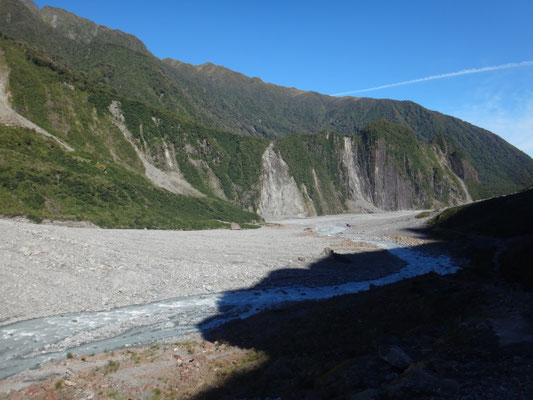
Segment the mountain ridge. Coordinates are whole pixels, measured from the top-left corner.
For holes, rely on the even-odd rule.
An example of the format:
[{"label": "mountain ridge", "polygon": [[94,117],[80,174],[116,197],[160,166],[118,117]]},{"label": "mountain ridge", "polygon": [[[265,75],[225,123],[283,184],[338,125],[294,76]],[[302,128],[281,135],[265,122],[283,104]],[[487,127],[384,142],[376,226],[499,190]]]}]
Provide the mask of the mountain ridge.
[{"label": "mountain ridge", "polygon": [[[268,193],[284,188],[297,197],[302,215],[381,209],[439,207],[514,191],[533,182],[533,160],[490,132],[408,101],[330,96],[271,84],[211,63],[196,66],[176,60],[156,58],[134,37],[115,30],[95,28],[96,24],[63,10],[42,7],[38,17],[29,0],[1,0],[0,5],[0,31],[5,32],[1,42],[10,70],[9,87],[14,110],[71,146],[112,167],[113,163],[145,178],[178,174],[203,196],[232,203],[249,211],[267,210],[276,213],[265,201],[275,201]],[[129,135],[120,132],[110,108],[115,103],[120,109]],[[265,156],[268,163],[279,166],[270,172],[265,170]],[[285,203],[279,205],[279,213],[289,209]]]},{"label": "mountain ridge", "polygon": [[98,24],[91,20],[79,16],[64,9],[46,5],[40,8],[31,0],[24,0],[21,2],[44,22],[62,35],[70,39],[75,40],[83,39],[85,41],[89,42],[97,36],[101,31],[112,34],[106,37],[109,41],[115,35],[126,39],[126,41],[121,41],[121,45],[129,44],[130,50],[135,50],[148,55],[153,55],[148,50],[142,41],[133,35],[117,29],[113,29],[103,25]]}]

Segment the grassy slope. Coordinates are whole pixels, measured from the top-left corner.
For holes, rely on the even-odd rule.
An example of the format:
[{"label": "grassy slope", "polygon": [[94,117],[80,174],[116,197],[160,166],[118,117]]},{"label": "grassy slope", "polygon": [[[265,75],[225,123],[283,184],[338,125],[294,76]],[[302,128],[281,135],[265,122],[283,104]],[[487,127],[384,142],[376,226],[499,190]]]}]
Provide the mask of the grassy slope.
[{"label": "grassy slope", "polygon": [[9,87],[13,108],[46,130],[67,142],[79,151],[90,153],[105,162],[118,161],[138,172],[143,172],[143,168],[135,153],[134,149],[125,141],[121,132],[113,126],[110,120],[97,118],[92,107],[87,104],[89,94],[87,85],[68,70],[63,69],[52,62],[43,54],[29,49],[24,45],[0,36],[0,46],[4,52],[6,61],[10,68]]},{"label": "grassy slope", "polygon": [[[252,203],[257,194],[257,184],[259,180],[261,155],[268,143],[264,139],[238,135],[207,128],[189,119],[100,88],[82,79],[78,75],[48,59],[44,54],[31,50],[4,37],[0,39],[0,43],[5,50],[7,60],[11,68],[10,81],[13,105],[20,112],[42,127],[73,145],[76,149],[86,151],[105,160],[119,159],[126,166],[141,170],[141,166],[131,145],[125,141],[122,134],[111,122],[108,107],[112,100],[120,100],[127,126],[141,147],[147,145],[152,154],[160,153],[163,140],[175,146],[179,164],[189,182],[208,195],[210,190],[206,173],[189,162],[189,158],[205,161],[219,179],[228,198],[239,200],[244,196],[249,195],[248,203]],[[197,153],[188,156],[183,150],[186,144]],[[208,142],[208,149],[201,148]]]},{"label": "grassy slope", "polygon": [[[517,282],[533,292],[533,212],[531,208],[533,201],[533,189],[531,187],[521,192],[462,206],[448,209],[429,221],[433,232],[445,238],[454,238],[461,236],[483,235],[499,239],[500,245],[497,253],[495,248],[481,251],[472,250],[475,257],[481,258],[485,257],[487,266],[498,270],[503,278],[512,282]],[[510,239],[502,242],[501,238]],[[492,263],[497,262],[497,268]]]},{"label": "grassy slope", "polygon": [[9,216],[28,215],[36,221],[44,218],[61,219],[88,220],[102,227],[125,228],[191,229],[215,228],[227,226],[217,220],[247,222],[258,218],[255,214],[243,211],[237,207],[216,199],[200,199],[178,195],[153,187],[147,180],[116,163],[107,164],[105,173],[99,160],[86,153],[69,153],[59,148],[56,142],[28,130],[0,127],[0,213]]},{"label": "grassy slope", "polygon": [[499,237],[509,237],[529,234],[533,235],[533,214],[531,207],[533,204],[533,189],[528,189],[524,191],[510,195],[491,199],[458,207],[449,208],[431,220],[430,223],[434,230],[440,231],[467,234],[474,234]]}]

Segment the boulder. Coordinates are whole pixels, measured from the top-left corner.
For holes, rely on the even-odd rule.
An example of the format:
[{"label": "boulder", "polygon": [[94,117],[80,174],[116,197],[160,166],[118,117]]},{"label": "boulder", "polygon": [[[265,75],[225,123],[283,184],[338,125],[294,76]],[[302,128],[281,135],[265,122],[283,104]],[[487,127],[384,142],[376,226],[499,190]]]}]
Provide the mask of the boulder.
[{"label": "boulder", "polygon": [[351,394],[348,397],[349,400],[378,400],[380,397],[380,392],[376,389],[366,389],[366,390],[359,392]]},{"label": "boulder", "polygon": [[379,347],[378,353],[380,357],[385,361],[392,366],[401,370],[405,370],[411,364],[412,360],[408,354],[402,349],[396,345],[383,345]]},{"label": "boulder", "polygon": [[385,388],[385,392],[387,397],[395,399],[397,398],[402,399],[409,398],[412,396],[425,396],[434,395],[449,396],[454,394],[459,390],[459,386],[456,381],[449,379],[441,379],[433,375],[421,368],[416,366],[410,366],[400,377]]}]

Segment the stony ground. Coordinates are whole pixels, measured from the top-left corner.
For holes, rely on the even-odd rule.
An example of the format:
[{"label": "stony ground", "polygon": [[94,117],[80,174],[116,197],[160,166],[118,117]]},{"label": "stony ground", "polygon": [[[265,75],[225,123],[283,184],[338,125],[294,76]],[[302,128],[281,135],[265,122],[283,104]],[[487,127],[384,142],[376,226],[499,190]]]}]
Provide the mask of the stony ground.
[{"label": "stony ground", "polygon": [[[426,275],[368,291],[317,302],[306,302],[283,310],[267,311],[244,320],[236,320],[187,342],[161,344],[144,348],[123,350],[93,355],[66,355],[63,361],[46,365],[37,370],[24,372],[0,382],[0,398],[11,399],[220,399],[401,399],[531,399],[533,393],[533,294],[523,290],[519,284],[504,282],[490,267],[491,248],[473,247],[473,242],[435,243],[420,234],[420,222],[407,213],[373,219],[348,217],[349,230],[370,237],[386,237],[404,245],[432,252],[451,252],[457,260],[470,256],[464,271],[452,276]],[[154,246],[160,250],[166,244],[176,259],[180,251],[170,244],[180,238],[181,248],[198,249],[193,240],[208,240],[217,261],[225,254],[246,254],[250,260],[263,255],[260,265],[279,260],[301,269],[311,256],[327,246],[333,246],[337,252],[366,252],[376,250],[367,244],[349,240],[318,237],[316,232],[336,225],[339,221],[330,216],[311,221],[296,220],[254,231],[165,232],[78,230],[46,225],[19,224],[18,229],[31,238],[35,231],[55,235],[63,246],[83,249],[83,235],[94,247],[98,241],[105,257],[120,257],[121,251],[112,252],[109,243],[126,242],[125,238],[144,237],[134,245],[126,245],[127,253],[140,256]],[[264,271],[249,277],[253,284]],[[202,253],[197,259],[206,263],[209,257]],[[273,240],[270,247],[261,240]],[[245,239],[255,238],[247,247]],[[221,288],[214,281],[212,290]],[[257,253],[258,249],[273,254]],[[216,243],[225,243],[217,250]],[[74,231],[76,235],[61,236]],[[7,226],[14,221],[3,221]]]},{"label": "stony ground", "polygon": [[282,311],[268,311],[244,320],[235,321],[207,333],[196,341],[156,345],[139,349],[130,349],[93,355],[67,355],[64,361],[48,365],[36,371],[28,371],[2,382],[0,399],[233,399],[392,399],[525,400],[533,397],[533,294],[483,279],[474,279],[470,271],[442,278],[434,275],[419,277],[361,293],[343,296],[320,302],[306,302]]},{"label": "stony ground", "polygon": [[378,234],[387,227],[386,232],[398,233],[407,227],[419,225],[419,220],[412,218],[417,212],[399,212],[375,216],[353,215],[294,220],[250,230],[163,231],[149,230],[119,230],[32,223],[15,219],[0,219],[0,326],[19,320],[70,312],[102,310],[132,304],[142,304],[170,298],[251,287],[276,270],[305,269],[323,255],[324,248],[336,246],[342,239],[320,237],[305,228],[349,220],[352,226],[371,235]]},{"label": "stony ground", "polygon": [[[2,390],[8,394],[0,394],[0,398],[15,399],[148,399],[171,398],[189,398],[209,388],[222,386],[228,377],[238,371],[245,372],[264,363],[267,357],[263,352],[240,348],[225,343],[204,341],[191,341],[168,344],[162,344],[140,349],[131,349],[84,356],[70,356],[62,362],[53,364],[37,372],[30,371],[20,374],[18,378],[2,385]],[[32,383],[26,384],[29,379]]]}]

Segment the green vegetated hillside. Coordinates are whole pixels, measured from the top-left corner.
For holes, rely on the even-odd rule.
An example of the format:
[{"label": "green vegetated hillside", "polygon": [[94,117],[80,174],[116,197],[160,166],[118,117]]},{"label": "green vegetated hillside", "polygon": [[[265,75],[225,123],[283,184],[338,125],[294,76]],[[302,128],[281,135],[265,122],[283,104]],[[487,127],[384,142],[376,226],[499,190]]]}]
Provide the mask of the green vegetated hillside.
[{"label": "green vegetated hillside", "polygon": [[[197,193],[194,201],[200,204],[212,202],[232,210],[258,210],[264,176],[262,156],[271,140],[276,140],[274,149],[286,163],[300,191],[312,201],[315,211],[320,214],[351,210],[351,202],[360,198],[384,210],[457,204],[465,200],[461,179],[474,199],[515,191],[533,182],[533,160],[492,133],[451,117],[427,110],[411,102],[346,97],[338,98],[273,85],[212,64],[194,66],[170,59],[158,60],[135,36],[100,26],[60,9],[49,7],[38,8],[31,0],[1,0],[0,5],[0,31],[5,33],[0,40],[9,71],[10,102],[15,110],[92,160],[108,167],[114,165],[145,186],[169,196],[179,196],[156,187],[145,177],[146,162],[161,171],[180,175]],[[232,220],[258,219],[252,214],[235,215]],[[355,182],[352,169],[357,168],[361,182]],[[124,226],[124,222],[112,224],[100,222],[107,226]]]},{"label": "green vegetated hillside", "polygon": [[105,118],[110,116],[109,105],[119,98],[120,110],[124,117],[126,126],[131,135],[136,146],[144,151],[155,165],[163,169],[170,167],[169,163],[177,162],[179,169],[190,184],[206,195],[216,194],[220,197],[250,208],[257,198],[261,171],[261,156],[269,143],[266,139],[239,135],[207,128],[183,117],[179,117],[167,111],[151,107],[136,100],[127,99],[108,92],[97,91],[88,96],[88,102],[94,106],[100,116]]},{"label": "green vegetated hillside", "polygon": [[533,188],[529,187],[523,191],[513,194],[490,199],[457,207],[449,208],[429,221],[430,228],[435,234],[445,237],[490,237],[499,239],[499,245],[476,252],[477,248],[471,249],[482,270],[487,272],[491,267],[507,280],[521,285],[533,292],[533,213],[531,209],[533,202]]},{"label": "green vegetated hillside", "polygon": [[467,234],[473,234],[500,237],[508,237],[524,235],[533,235],[533,213],[531,209],[533,202],[533,187],[511,195],[499,197],[461,206],[449,208],[429,221],[435,231]]},{"label": "green vegetated hillside", "polygon": [[208,119],[190,103],[184,89],[179,87],[173,80],[165,74],[157,58],[150,53],[139,39],[131,35],[99,25],[61,9],[46,6],[40,9],[30,0],[1,0],[0,5],[0,13],[9,17],[0,20],[0,30],[12,37],[23,40],[30,45],[43,51],[56,64],[75,71],[81,79],[95,86],[107,89],[160,108],[166,108],[177,113],[192,116],[197,121],[204,121]]},{"label": "green vegetated hillside", "polygon": [[[261,219],[254,213],[244,211],[239,207],[220,200],[203,187],[203,181],[199,178],[197,185],[206,192],[206,196],[199,198],[178,195],[153,186],[144,176],[144,168],[132,146],[112,121],[110,113],[99,106],[111,98],[121,99],[77,79],[72,72],[60,68],[44,56],[9,38],[1,37],[0,41],[5,61],[10,69],[10,92],[13,107],[52,134],[70,144],[77,151],[68,152],[52,140],[25,129],[1,126],[1,213],[5,215],[27,215],[36,220],[46,218],[88,220],[105,227],[118,227],[199,229],[227,226],[220,221],[250,222]],[[228,153],[246,145],[246,140],[257,141],[261,139],[247,138],[227,133],[218,133],[175,119],[170,122],[181,127],[175,130],[173,139],[200,145],[189,137],[196,135],[209,142],[218,150],[219,168],[214,168],[224,182],[231,176],[243,185],[258,178],[242,177],[244,170],[228,164],[228,159],[238,162],[238,157],[231,157]],[[130,124],[136,124],[144,116],[135,110],[146,110],[133,101],[122,100]],[[149,124],[145,124],[145,136],[150,144],[158,140],[150,130]],[[159,118],[162,130],[168,122],[163,115],[153,114]],[[247,174],[258,173],[256,169],[245,164]],[[189,174],[200,175],[195,168]],[[195,132],[188,135],[180,132]]]},{"label": "green vegetated hillside", "polygon": [[0,126],[0,212],[5,215],[26,215],[31,219],[39,221],[45,218],[64,220],[88,220],[102,227],[133,228],[190,229],[218,228],[228,226],[220,221],[234,221],[245,223],[258,218],[255,214],[244,211],[237,207],[213,198],[198,198],[177,195],[154,187],[140,175],[133,173],[118,163],[104,164],[87,153],[71,153],[60,148],[55,141],[23,129],[16,129]]}]

